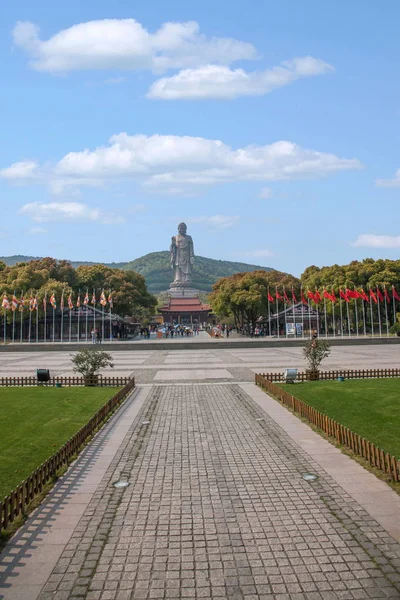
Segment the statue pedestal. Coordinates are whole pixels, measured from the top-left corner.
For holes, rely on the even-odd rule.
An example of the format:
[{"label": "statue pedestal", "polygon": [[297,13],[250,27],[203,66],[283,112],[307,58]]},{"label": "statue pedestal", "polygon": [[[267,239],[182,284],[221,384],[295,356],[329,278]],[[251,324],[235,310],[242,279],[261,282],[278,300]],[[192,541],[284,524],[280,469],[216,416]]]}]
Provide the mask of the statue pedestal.
[{"label": "statue pedestal", "polygon": [[186,287],[170,287],[168,291],[169,296],[173,298],[197,298],[199,295],[200,291],[194,288]]}]

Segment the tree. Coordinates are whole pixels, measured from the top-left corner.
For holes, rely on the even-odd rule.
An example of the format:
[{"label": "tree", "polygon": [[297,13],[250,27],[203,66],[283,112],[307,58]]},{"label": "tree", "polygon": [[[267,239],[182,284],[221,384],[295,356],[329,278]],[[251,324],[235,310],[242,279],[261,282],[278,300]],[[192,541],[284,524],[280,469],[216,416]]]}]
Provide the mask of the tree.
[{"label": "tree", "polygon": [[73,371],[82,374],[86,381],[86,384],[93,385],[96,383],[96,377],[101,369],[109,367],[113,368],[114,366],[111,354],[98,349],[92,349],[88,348],[80,351],[72,357],[72,363],[74,364]]},{"label": "tree", "polygon": [[310,372],[310,379],[318,379],[318,369],[322,361],[329,356],[330,352],[330,347],[329,343],[325,340],[319,339],[311,339],[307,340],[303,349],[303,354],[308,364]]},{"label": "tree", "polygon": [[[298,294],[299,286],[299,280],[291,275],[274,270],[268,271],[258,271],[240,273],[220,279],[213,287],[213,292],[208,296],[214,312],[221,318],[233,316],[237,327],[254,330],[258,318],[268,313],[268,291],[274,295],[276,286],[282,290],[283,286],[288,290],[294,289]],[[279,300],[278,309],[282,308],[283,304]]]}]

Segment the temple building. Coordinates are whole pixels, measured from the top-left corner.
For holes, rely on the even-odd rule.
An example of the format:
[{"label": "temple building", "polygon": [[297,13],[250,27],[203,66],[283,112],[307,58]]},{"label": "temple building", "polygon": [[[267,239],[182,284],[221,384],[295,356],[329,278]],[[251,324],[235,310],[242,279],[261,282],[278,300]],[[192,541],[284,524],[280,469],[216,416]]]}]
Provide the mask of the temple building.
[{"label": "temple building", "polygon": [[175,325],[180,324],[188,326],[197,325],[203,325],[209,322],[209,320],[211,309],[210,305],[202,303],[198,296],[184,297],[176,297],[170,296],[167,303],[165,305],[158,309],[162,316],[165,324]]}]

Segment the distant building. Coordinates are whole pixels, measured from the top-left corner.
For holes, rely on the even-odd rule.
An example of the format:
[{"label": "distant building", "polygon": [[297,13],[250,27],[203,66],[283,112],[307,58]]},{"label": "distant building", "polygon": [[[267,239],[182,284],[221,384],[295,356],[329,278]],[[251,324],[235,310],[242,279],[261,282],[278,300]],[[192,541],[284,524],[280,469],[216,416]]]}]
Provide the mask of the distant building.
[{"label": "distant building", "polygon": [[169,297],[168,302],[162,307],[158,309],[163,318],[165,324],[200,325],[209,321],[210,317],[211,309],[210,305],[206,304],[202,304],[198,297]]}]

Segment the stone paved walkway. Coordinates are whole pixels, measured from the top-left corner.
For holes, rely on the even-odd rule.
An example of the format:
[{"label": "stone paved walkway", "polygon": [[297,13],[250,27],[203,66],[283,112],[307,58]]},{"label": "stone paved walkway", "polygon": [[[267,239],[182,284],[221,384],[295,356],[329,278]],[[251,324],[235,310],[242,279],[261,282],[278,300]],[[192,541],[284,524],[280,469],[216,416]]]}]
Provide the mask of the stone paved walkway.
[{"label": "stone paved walkway", "polygon": [[[265,600],[307,600],[400,598],[400,545],[356,502],[249,397],[240,385],[208,385],[155,386],[147,391],[147,396],[101,480],[39,596],[40,600],[65,600],[69,599],[106,600],[194,598]],[[312,484],[301,477],[308,472],[319,474],[319,479]],[[114,488],[113,482],[123,479],[130,483],[125,489]],[[17,597],[2,587],[0,573],[0,591],[6,600]]]}]

